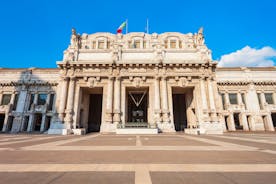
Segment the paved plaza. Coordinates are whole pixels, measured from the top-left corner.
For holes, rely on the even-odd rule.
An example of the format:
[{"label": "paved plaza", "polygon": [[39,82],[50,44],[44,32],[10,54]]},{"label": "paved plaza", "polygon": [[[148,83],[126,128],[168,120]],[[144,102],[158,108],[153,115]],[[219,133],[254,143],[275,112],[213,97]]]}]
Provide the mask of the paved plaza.
[{"label": "paved plaza", "polygon": [[222,135],[204,135],[194,136],[181,133],[171,134],[147,135],[126,135],[104,134],[95,133],[82,136],[55,136],[36,134],[31,135],[23,134],[0,134],[0,183],[19,183],[34,184],[38,183],[43,184],[49,183],[53,184],[58,183],[89,183],[102,184],[100,183],[137,184],[197,184],[210,183],[214,184],[229,183],[246,183],[250,184],[259,183],[274,184],[276,180],[276,133],[242,133],[229,133]]}]

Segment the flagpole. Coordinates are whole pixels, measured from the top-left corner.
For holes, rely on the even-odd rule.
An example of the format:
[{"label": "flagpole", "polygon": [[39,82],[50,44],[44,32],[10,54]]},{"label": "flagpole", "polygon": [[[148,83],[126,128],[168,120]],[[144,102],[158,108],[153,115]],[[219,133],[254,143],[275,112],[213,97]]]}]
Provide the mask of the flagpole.
[{"label": "flagpole", "polygon": [[147,17],[146,28],[146,33],[149,34],[149,22]]},{"label": "flagpole", "polygon": [[128,32],[128,19],[126,19],[126,35]]}]

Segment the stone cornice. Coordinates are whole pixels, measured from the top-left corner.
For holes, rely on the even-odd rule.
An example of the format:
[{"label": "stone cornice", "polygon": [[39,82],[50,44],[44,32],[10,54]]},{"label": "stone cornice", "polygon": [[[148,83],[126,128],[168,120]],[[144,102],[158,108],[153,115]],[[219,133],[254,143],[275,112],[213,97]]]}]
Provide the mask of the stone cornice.
[{"label": "stone cornice", "polygon": [[30,81],[26,81],[21,80],[17,81],[2,81],[0,82],[0,86],[20,86],[24,85],[31,86],[57,86],[58,84],[58,82],[40,81],[42,80]]},{"label": "stone cornice", "polygon": [[204,67],[206,68],[211,67],[215,67],[216,65],[216,63],[208,63],[210,62],[204,63],[161,63],[123,63],[125,62],[119,63],[104,63],[86,62],[88,61],[82,62],[78,61],[76,62],[59,62],[57,63],[60,69],[64,69],[83,68],[89,68],[89,67],[93,68],[98,67],[142,67],[151,67],[156,66],[165,67],[163,66],[170,67]]},{"label": "stone cornice", "polygon": [[220,85],[246,85],[250,84],[259,85],[276,85],[276,81],[272,80],[268,81],[218,81],[217,84]]}]

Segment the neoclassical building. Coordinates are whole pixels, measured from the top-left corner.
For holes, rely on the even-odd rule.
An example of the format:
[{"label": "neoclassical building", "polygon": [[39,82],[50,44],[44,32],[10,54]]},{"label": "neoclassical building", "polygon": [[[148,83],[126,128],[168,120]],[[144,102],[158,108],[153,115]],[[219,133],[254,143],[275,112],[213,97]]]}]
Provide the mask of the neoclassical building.
[{"label": "neoclassical building", "polygon": [[203,28],[194,34],[190,33],[186,34],[171,32],[160,34],[133,33],[123,34],[100,33],[79,35],[73,28],[69,47],[64,52],[63,60],[57,62],[58,68],[48,69],[29,68],[25,69],[0,69],[0,131],[5,132],[42,132],[50,134],[80,134],[92,132],[141,133],[173,132],[182,131],[192,134],[220,134],[227,131],[275,131],[276,121],[276,67],[250,68],[243,67],[231,68],[217,68],[217,62],[212,60],[211,52],[204,43]]}]

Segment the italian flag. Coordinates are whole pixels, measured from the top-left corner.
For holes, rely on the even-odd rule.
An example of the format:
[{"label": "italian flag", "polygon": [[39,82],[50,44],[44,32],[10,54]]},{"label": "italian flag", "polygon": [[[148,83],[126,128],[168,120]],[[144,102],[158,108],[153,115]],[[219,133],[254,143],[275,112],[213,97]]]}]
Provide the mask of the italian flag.
[{"label": "italian flag", "polygon": [[126,26],[127,22],[126,21],[122,23],[117,30],[117,33],[122,33],[122,31]]}]

